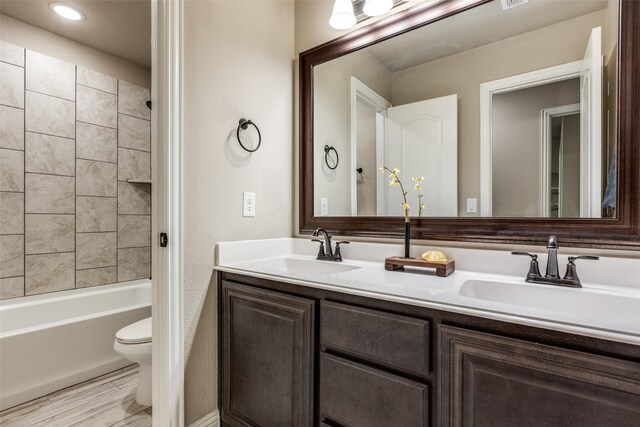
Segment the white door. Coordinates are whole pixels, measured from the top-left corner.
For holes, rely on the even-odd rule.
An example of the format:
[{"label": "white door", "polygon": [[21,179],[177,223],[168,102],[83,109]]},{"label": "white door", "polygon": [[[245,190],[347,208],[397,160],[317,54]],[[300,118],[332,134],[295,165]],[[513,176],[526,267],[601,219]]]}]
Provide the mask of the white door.
[{"label": "white door", "polygon": [[[423,216],[457,216],[457,94],[389,108],[387,112],[387,125],[385,163],[388,167],[400,169],[412,216],[418,216],[418,199],[411,180],[412,175],[419,177],[424,176],[423,188],[425,208]],[[402,196],[400,189],[385,184],[385,211],[380,215],[402,216],[403,212],[401,204]]]},{"label": "white door", "polygon": [[602,134],[601,124],[602,116],[602,69],[601,28],[597,27],[592,30],[583,61],[583,71],[581,75],[581,180],[581,218],[601,218],[602,185],[601,170],[601,156]]}]

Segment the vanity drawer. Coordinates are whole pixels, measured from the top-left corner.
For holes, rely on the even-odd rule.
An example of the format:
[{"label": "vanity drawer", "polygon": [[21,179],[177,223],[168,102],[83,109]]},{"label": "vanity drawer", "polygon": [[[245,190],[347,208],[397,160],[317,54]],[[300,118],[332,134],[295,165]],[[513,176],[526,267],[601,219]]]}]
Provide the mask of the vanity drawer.
[{"label": "vanity drawer", "polygon": [[320,416],[348,427],[369,427],[374,426],[397,427],[427,427],[429,418],[428,407],[428,386],[423,384],[325,353],[320,354]]},{"label": "vanity drawer", "polygon": [[321,304],[321,344],[330,349],[336,350],[401,371],[422,376],[428,375],[429,369],[429,321],[389,313],[326,301]]}]

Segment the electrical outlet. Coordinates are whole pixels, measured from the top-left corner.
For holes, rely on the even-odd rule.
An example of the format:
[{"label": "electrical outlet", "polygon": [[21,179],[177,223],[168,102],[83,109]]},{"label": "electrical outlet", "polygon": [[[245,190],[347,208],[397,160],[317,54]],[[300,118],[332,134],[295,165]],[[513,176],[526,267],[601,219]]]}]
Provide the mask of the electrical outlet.
[{"label": "electrical outlet", "polygon": [[323,216],[328,216],[328,198],[320,198],[320,215]]},{"label": "electrical outlet", "polygon": [[252,192],[243,192],[243,217],[256,217],[256,194]]},{"label": "electrical outlet", "polygon": [[466,199],[467,203],[466,212],[469,213],[477,213],[477,198],[468,198]]}]

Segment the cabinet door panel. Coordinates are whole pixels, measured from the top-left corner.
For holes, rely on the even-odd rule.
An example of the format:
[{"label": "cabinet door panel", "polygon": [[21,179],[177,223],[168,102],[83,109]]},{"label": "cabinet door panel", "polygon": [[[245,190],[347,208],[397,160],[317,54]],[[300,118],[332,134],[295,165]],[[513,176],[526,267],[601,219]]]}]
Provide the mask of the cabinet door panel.
[{"label": "cabinet door panel", "polygon": [[222,308],[223,353],[222,364],[222,419],[232,425],[269,427],[312,426],[312,351],[313,311],[314,301],[223,281],[222,286],[223,303]]},{"label": "cabinet door panel", "polygon": [[347,427],[370,427],[374,426],[397,427],[423,427],[428,425],[428,386],[322,352],[320,358],[320,415]]},{"label": "cabinet door panel", "polygon": [[640,421],[640,364],[634,363],[457,328],[441,325],[438,329],[439,355],[440,362],[438,380],[439,426],[490,426],[494,427],[593,426],[638,426]]},{"label": "cabinet door panel", "polygon": [[429,322],[425,320],[342,304],[324,301],[321,305],[321,343],[329,348],[347,353],[357,357],[416,375],[427,376],[429,371]]}]

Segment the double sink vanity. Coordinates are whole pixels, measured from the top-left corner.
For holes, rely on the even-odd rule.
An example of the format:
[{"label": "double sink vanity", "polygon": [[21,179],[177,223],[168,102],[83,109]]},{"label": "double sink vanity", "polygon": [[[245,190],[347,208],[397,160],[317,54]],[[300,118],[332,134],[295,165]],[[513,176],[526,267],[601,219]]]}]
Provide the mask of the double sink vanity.
[{"label": "double sink vanity", "polygon": [[[561,1],[434,0],[422,2],[299,54],[299,170],[297,235],[324,237],[321,241],[291,238],[217,244],[219,331],[219,405],[223,426],[435,427],[462,426],[499,427],[640,426],[640,199],[640,42],[640,2],[631,0]],[[385,259],[404,254],[401,245],[352,242],[333,251],[320,226],[337,235],[384,241],[403,238],[448,243],[446,248],[412,247],[413,256],[437,248],[456,263],[439,274],[416,270],[386,271]],[[505,248],[541,248],[529,258],[505,250],[461,249],[484,244]],[[617,256],[588,261],[605,250],[618,250]]]},{"label": "double sink vanity", "polygon": [[[609,258],[580,266],[582,289],[524,282],[529,260],[506,252],[444,248],[445,255],[456,260],[457,271],[444,279],[430,272],[408,269],[403,272],[385,271],[383,258],[403,252],[400,245],[353,242],[342,250],[343,262],[317,260],[318,244],[306,239],[283,238],[218,244],[220,409],[223,426],[439,426],[471,424],[481,426],[635,426],[640,418],[640,290],[631,271],[618,268],[619,259]],[[412,253],[421,253],[422,248],[412,248]]]}]

